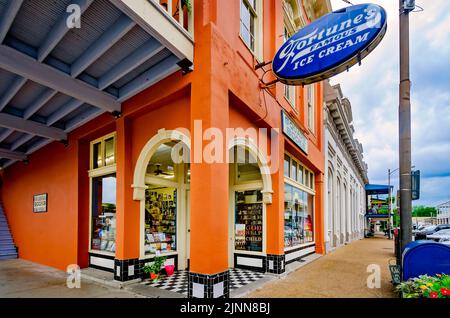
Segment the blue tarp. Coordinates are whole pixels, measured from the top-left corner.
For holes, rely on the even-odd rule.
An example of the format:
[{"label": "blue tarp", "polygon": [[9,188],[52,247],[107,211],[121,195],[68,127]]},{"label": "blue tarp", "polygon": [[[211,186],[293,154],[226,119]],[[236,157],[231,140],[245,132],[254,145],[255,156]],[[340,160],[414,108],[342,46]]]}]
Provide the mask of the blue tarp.
[{"label": "blue tarp", "polygon": [[366,194],[368,195],[385,194],[389,194],[389,187],[391,188],[391,192],[393,190],[393,186],[384,185],[366,184],[365,186]]}]

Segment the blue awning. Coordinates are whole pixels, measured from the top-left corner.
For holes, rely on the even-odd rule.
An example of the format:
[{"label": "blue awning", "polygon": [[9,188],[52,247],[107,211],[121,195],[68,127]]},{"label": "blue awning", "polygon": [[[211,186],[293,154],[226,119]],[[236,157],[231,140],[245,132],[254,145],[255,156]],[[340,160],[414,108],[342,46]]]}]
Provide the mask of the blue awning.
[{"label": "blue awning", "polygon": [[391,188],[391,192],[393,190],[393,186],[384,185],[366,184],[365,187],[366,193],[367,195],[382,194],[389,194],[389,188]]},{"label": "blue awning", "polygon": [[395,215],[391,213],[390,215],[388,214],[366,214],[365,216],[366,218],[379,219],[383,219],[390,218],[388,217]]}]

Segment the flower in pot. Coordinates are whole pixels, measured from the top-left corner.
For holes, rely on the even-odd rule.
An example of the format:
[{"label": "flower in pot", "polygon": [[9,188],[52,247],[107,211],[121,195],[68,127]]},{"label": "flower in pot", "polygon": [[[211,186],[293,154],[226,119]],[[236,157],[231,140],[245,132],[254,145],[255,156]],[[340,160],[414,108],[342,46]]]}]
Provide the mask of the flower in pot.
[{"label": "flower in pot", "polygon": [[403,282],[396,287],[401,294],[403,298],[450,298],[450,275],[442,274],[436,274],[435,276],[423,275],[418,276],[420,277],[412,278],[405,282]]},{"label": "flower in pot", "polygon": [[148,275],[149,274],[152,281],[154,282],[158,280],[162,265],[163,265],[166,259],[166,257],[162,257],[156,256],[153,261],[150,265],[145,265],[143,268],[144,273]]},{"label": "flower in pot", "polygon": [[165,269],[167,276],[169,276],[173,275],[175,266],[171,264],[172,265],[165,265]]}]

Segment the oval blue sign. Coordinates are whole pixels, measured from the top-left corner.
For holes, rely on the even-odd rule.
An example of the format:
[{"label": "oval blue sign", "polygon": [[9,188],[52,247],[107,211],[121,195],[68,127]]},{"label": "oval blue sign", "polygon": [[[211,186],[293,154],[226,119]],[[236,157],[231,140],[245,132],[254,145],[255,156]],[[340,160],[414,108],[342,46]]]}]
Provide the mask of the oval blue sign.
[{"label": "oval blue sign", "polygon": [[298,31],[295,35],[288,39],[278,51],[272,63],[273,72],[282,83],[293,85],[310,84],[328,78],[346,70],[360,61],[372,51],[380,42],[386,33],[387,25],[386,12],[382,7],[374,4],[361,4],[352,6],[327,14]]}]

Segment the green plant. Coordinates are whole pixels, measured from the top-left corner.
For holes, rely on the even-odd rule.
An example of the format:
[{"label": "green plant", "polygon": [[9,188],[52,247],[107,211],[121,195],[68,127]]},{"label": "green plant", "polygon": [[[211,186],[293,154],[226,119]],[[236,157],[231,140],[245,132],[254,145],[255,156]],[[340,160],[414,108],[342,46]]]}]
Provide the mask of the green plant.
[{"label": "green plant", "polygon": [[409,280],[400,284],[396,287],[397,291],[402,293],[404,298],[450,298],[450,275],[442,274],[438,274],[435,276],[422,275],[416,278],[409,279]]},{"label": "green plant", "polygon": [[186,7],[189,14],[190,12],[191,14],[192,9],[192,5],[191,0],[181,0],[182,2],[182,7]]},{"label": "green plant", "polygon": [[156,256],[153,261],[150,265],[145,265],[143,268],[143,272],[147,274],[153,273],[154,274],[159,274],[162,266],[166,260],[166,257],[162,257]]}]

